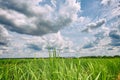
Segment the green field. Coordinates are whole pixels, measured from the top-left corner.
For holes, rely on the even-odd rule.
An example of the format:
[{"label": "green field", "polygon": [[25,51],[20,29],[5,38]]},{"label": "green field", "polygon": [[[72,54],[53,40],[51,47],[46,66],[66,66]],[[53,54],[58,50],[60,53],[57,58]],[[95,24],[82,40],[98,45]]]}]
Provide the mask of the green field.
[{"label": "green field", "polygon": [[46,58],[42,58],[40,59],[0,59],[0,80],[116,80],[120,71],[120,58]]}]

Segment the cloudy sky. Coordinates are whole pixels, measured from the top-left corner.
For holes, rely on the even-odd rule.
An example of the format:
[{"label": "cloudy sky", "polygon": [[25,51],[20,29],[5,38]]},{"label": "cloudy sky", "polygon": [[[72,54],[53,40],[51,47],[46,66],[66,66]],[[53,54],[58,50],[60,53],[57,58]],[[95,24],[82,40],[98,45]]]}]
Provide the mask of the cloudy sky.
[{"label": "cloudy sky", "polygon": [[0,0],[0,58],[10,58],[31,57],[48,57],[49,55],[49,51],[52,52],[55,48],[61,57],[71,57],[92,56],[105,56],[103,55],[109,56],[120,55],[120,0]]}]

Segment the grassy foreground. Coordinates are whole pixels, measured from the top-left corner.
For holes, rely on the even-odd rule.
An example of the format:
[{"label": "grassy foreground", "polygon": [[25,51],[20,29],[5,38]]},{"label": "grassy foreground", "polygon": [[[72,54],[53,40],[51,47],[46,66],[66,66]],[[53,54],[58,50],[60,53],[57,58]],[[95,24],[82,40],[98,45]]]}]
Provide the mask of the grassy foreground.
[{"label": "grassy foreground", "polygon": [[0,80],[117,80],[117,77],[120,72],[120,59],[118,58],[49,58],[45,59],[0,59]]}]

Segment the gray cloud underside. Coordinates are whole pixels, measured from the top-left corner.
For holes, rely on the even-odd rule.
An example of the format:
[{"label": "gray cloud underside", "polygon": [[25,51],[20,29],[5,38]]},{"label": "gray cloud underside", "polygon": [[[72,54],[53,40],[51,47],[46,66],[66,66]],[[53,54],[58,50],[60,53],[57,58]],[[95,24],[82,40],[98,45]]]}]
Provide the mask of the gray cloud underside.
[{"label": "gray cloud underside", "polygon": [[[71,5],[70,2],[71,1],[67,1],[63,4],[60,5],[66,6],[66,9],[68,10],[72,10],[75,12],[69,13],[68,11],[64,12],[64,13],[60,10],[58,10],[58,12],[55,11],[56,9],[47,4],[43,5],[45,6],[37,5],[39,4],[33,0],[24,1],[26,0],[17,1],[19,0],[6,0],[8,1],[1,0],[0,3],[0,24],[2,24],[6,26],[4,27],[8,29],[8,30],[17,32],[23,34],[36,35],[40,35],[40,36],[48,33],[52,33],[59,32],[57,31],[68,25],[73,21],[73,18],[80,9],[77,9],[80,7],[75,7],[78,6],[78,4],[76,6],[76,3],[77,2],[73,1],[75,5],[75,6],[71,7],[72,6],[68,6]],[[74,7],[76,8],[74,9],[73,7]],[[32,2],[34,1],[34,3]],[[67,15],[69,16],[66,16]]]},{"label": "gray cloud underside", "polygon": [[105,19],[101,19],[95,23],[92,23],[88,24],[86,29],[85,29],[80,32],[90,32],[90,30],[96,29],[100,27],[105,23]]},{"label": "gray cloud underside", "polygon": [[[102,0],[101,3],[103,7],[103,12],[101,13],[104,13],[100,15],[102,15],[101,18],[103,17],[107,20],[102,19],[98,21],[95,23],[91,23],[86,26],[88,27],[81,32],[87,32],[87,33],[91,31],[94,34],[94,36],[95,40],[88,43],[84,45],[83,44],[83,49],[86,49],[99,48],[97,49],[102,48],[106,48],[108,50],[112,50],[114,51],[118,49],[119,52],[120,42],[120,16],[119,18],[120,12],[120,7],[118,6],[119,4],[120,3],[116,0]],[[96,30],[93,30],[96,32],[94,32],[91,30],[96,29]],[[97,30],[97,29],[99,28],[99,30]],[[100,28],[98,27],[102,27]],[[106,25],[103,25],[104,24]]]},{"label": "gray cloud underside", "polygon": [[8,45],[6,44],[9,42],[9,38],[10,36],[5,28],[1,25],[0,26],[0,46]]},{"label": "gray cloud underside", "polygon": [[[66,53],[64,50],[67,49],[68,53],[69,56],[70,50],[74,52],[73,47],[76,48],[76,46],[74,47],[72,42],[63,38],[60,34],[53,34],[40,37],[32,36],[33,37],[24,36],[26,35],[16,36],[12,37],[12,40],[9,41],[9,37],[8,31],[6,29],[17,32],[17,33],[33,35],[43,35],[48,33],[52,33],[56,32],[62,28],[63,28],[73,22],[76,17],[76,13],[78,12],[79,7],[75,6],[75,7],[71,5],[76,4],[74,1],[76,0],[67,0],[65,1],[69,3],[67,4],[62,2],[59,6],[64,6],[59,8],[58,12],[55,11],[57,6],[56,7],[56,2],[51,2],[54,4],[54,8],[46,4],[43,6],[41,6],[35,3],[38,1],[38,0],[30,0],[24,1],[26,0],[20,0],[18,3],[18,0],[0,0],[0,25],[1,23],[0,27],[0,51],[3,51],[4,55],[0,57],[8,57],[12,56],[13,57],[25,56],[28,57],[32,55],[32,58],[35,54],[31,54],[34,53],[39,53],[36,55],[43,55],[41,54],[46,55],[44,54],[39,52],[48,49],[52,49],[56,48]],[[89,56],[94,55],[114,55],[119,54],[120,50],[120,21],[119,23],[120,17],[119,18],[120,13],[120,9],[119,8],[115,9],[113,4],[114,0],[102,0],[101,5],[102,3],[104,7],[103,7],[106,11],[101,14],[102,17],[100,17],[101,19],[93,23],[88,24],[84,24],[88,26],[81,32],[86,32],[88,34],[92,34],[88,32],[91,30],[93,35],[95,39],[92,41],[88,42],[81,47],[81,46],[74,50],[78,51],[78,54],[83,55]],[[107,21],[111,21],[110,25],[103,25],[110,23]],[[33,3],[31,3],[31,1],[36,1]],[[114,5],[117,6],[117,5],[118,4]],[[113,19],[116,18],[116,20]],[[9,46],[8,44],[10,42]],[[4,47],[7,46],[9,47]],[[9,55],[11,52],[10,56]]]},{"label": "gray cloud underside", "polygon": [[109,34],[109,35],[111,39],[111,44],[109,45],[114,46],[120,46],[120,32],[116,30],[112,30]]},{"label": "gray cloud underside", "polygon": [[[9,53],[11,57],[12,54],[13,56],[16,55],[15,57],[19,57],[20,55],[30,57],[27,55],[29,55],[33,54],[31,55],[37,54],[35,53],[46,55],[47,53],[48,55],[48,49],[51,50],[55,49],[59,51],[59,49],[61,53],[64,53],[64,51],[70,52],[70,51],[72,48],[72,41],[71,41],[68,39],[67,39],[60,34],[60,32],[56,33],[45,35],[41,37],[35,36],[28,36],[27,34],[27,37],[23,35],[24,36],[19,35],[21,34],[12,36],[11,40],[8,42],[10,42],[8,46],[4,47],[6,46],[1,45],[0,47],[0,51],[3,51],[2,54],[0,53],[2,55],[5,57],[6,54],[8,58],[9,56],[8,57]],[[47,52],[44,54],[43,53],[43,52]],[[35,56],[31,56],[33,57]]]}]

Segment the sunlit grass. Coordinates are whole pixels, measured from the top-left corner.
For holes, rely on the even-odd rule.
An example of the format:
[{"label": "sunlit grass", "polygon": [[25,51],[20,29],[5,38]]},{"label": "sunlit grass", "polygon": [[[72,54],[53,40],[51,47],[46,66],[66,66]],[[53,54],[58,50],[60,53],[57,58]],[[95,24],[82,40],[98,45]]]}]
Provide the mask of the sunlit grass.
[{"label": "sunlit grass", "polygon": [[119,74],[120,68],[120,59],[118,58],[48,58],[46,59],[0,59],[0,80],[116,80],[117,74]]}]

